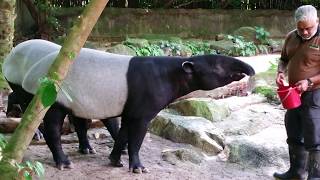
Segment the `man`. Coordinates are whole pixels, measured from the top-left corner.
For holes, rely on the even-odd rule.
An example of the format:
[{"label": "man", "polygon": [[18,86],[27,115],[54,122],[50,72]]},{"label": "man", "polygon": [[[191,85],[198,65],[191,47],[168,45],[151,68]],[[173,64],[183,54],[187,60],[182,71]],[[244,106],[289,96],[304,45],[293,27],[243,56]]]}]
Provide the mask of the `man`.
[{"label": "man", "polygon": [[[320,179],[320,36],[319,21],[316,8],[310,5],[305,5],[298,8],[295,12],[296,29],[292,31],[287,35],[278,66],[278,71],[276,79],[276,84],[281,85],[285,79],[285,74],[287,74],[289,83],[291,86],[295,86],[300,90],[302,105],[298,108],[287,110],[285,117],[285,124],[287,135],[287,142],[289,147],[290,167],[288,171],[282,174],[278,173],[274,173],[274,177],[281,179],[305,179],[307,176],[310,180]],[[308,159],[309,161],[308,168],[306,168]]]}]

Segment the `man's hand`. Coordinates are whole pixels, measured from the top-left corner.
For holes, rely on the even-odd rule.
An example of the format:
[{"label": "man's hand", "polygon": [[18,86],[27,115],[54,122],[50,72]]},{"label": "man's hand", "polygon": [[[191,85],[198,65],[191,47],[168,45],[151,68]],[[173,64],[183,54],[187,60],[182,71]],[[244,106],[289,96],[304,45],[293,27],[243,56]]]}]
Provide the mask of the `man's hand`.
[{"label": "man's hand", "polygon": [[306,80],[302,80],[298,81],[295,85],[297,88],[301,93],[305,91],[309,88],[308,81],[309,80],[304,79]]},{"label": "man's hand", "polygon": [[276,84],[279,86],[283,86],[284,84],[285,78],[285,74],[282,72],[278,72],[277,75],[276,80]]}]

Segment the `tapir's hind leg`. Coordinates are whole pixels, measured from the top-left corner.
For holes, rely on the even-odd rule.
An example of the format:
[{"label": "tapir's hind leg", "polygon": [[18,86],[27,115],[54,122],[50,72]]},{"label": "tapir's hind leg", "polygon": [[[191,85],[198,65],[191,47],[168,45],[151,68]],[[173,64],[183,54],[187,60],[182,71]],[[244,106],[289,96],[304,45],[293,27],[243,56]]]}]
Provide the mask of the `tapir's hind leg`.
[{"label": "tapir's hind leg", "polygon": [[[109,132],[111,136],[114,140],[115,142],[117,138],[119,133],[120,128],[120,124],[121,118],[119,117],[112,117],[114,118],[103,119],[101,120]],[[127,150],[126,152],[127,146],[125,145],[121,151],[122,154],[127,154]]]},{"label": "tapir's hind leg", "polygon": [[14,91],[12,92],[8,95],[7,109],[6,112],[6,116],[9,117],[21,117],[23,112],[20,105],[19,99],[17,94]]},{"label": "tapir's hind leg", "polygon": [[62,149],[61,142],[61,134],[63,122],[65,117],[67,113],[65,109],[60,105],[56,103],[50,107],[43,120],[44,122],[44,137],[48,146],[53,154],[53,158],[56,163],[57,168],[61,170],[64,168],[72,168],[73,166],[66,155],[64,153]]},{"label": "tapir's hind leg", "polygon": [[115,141],[117,137],[119,132],[120,126],[119,121],[120,123],[119,117],[115,117],[113,118],[103,119],[101,120],[109,132],[111,136]]},{"label": "tapir's hind leg", "polygon": [[92,148],[89,142],[87,134],[87,130],[89,129],[91,122],[91,120],[87,119],[85,119],[73,116],[74,115],[69,115],[69,120],[74,124],[75,130],[77,134],[79,141],[79,152],[83,154],[95,154],[96,152],[94,148]]},{"label": "tapir's hind leg", "polygon": [[[33,95],[27,92],[20,86],[8,82],[13,92],[9,94],[8,99],[8,103],[6,115],[9,117],[13,114],[11,113],[20,112],[16,110],[14,110],[15,105],[19,105],[21,109],[21,113],[24,113],[27,107],[31,101],[33,97]],[[40,132],[41,127],[41,125],[36,131],[34,137],[32,137],[36,140],[39,140],[43,138],[43,135],[41,131]],[[17,113],[16,115],[18,115]]]},{"label": "tapir's hind leg", "polygon": [[128,140],[128,120],[127,122],[125,118],[122,118],[121,121],[121,127],[118,134],[117,139],[116,137],[115,142],[111,153],[109,157],[111,165],[117,167],[123,167],[123,164],[121,160],[121,155],[123,151],[126,147]]}]

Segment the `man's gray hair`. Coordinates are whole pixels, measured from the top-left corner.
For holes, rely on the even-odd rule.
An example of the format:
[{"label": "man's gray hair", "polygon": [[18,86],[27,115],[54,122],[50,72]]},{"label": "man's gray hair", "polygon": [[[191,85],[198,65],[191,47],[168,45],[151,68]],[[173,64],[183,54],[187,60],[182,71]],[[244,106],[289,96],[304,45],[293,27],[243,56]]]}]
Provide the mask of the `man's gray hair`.
[{"label": "man's gray hair", "polygon": [[295,22],[304,21],[312,20],[316,20],[318,16],[317,15],[317,10],[314,6],[310,5],[304,5],[297,8],[297,10],[295,12],[294,19],[295,17]]}]

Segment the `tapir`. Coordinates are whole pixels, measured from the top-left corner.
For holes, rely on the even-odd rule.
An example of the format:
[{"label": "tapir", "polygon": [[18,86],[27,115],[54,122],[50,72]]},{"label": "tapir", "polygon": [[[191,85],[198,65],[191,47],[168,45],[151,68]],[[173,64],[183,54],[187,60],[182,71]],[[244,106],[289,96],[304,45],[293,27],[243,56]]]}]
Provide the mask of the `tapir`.
[{"label": "tapir", "polygon": [[[139,57],[114,54],[87,48],[82,48],[69,71],[60,88],[56,101],[50,108],[44,118],[44,137],[53,155],[54,160],[58,168],[71,166],[71,162],[62,150],[59,130],[66,114],[73,114],[78,120],[87,119],[106,119],[116,117],[121,117],[121,127],[117,136],[111,153],[109,157],[111,165],[122,168],[121,155],[122,149],[128,144],[129,170],[138,173],[149,171],[140,161],[139,152],[148,128],[148,124],[159,112],[176,99],[196,90],[211,90],[241,79],[246,75],[252,76],[256,73],[251,66],[235,58],[221,55],[204,55],[188,57]],[[47,74],[49,68],[58,54],[58,50],[43,52],[53,47],[61,47],[50,42],[42,40],[30,40],[17,45],[5,59],[3,65],[3,74],[10,84],[20,88],[17,92],[21,96],[27,93],[33,96],[39,86],[39,79]]]}]

